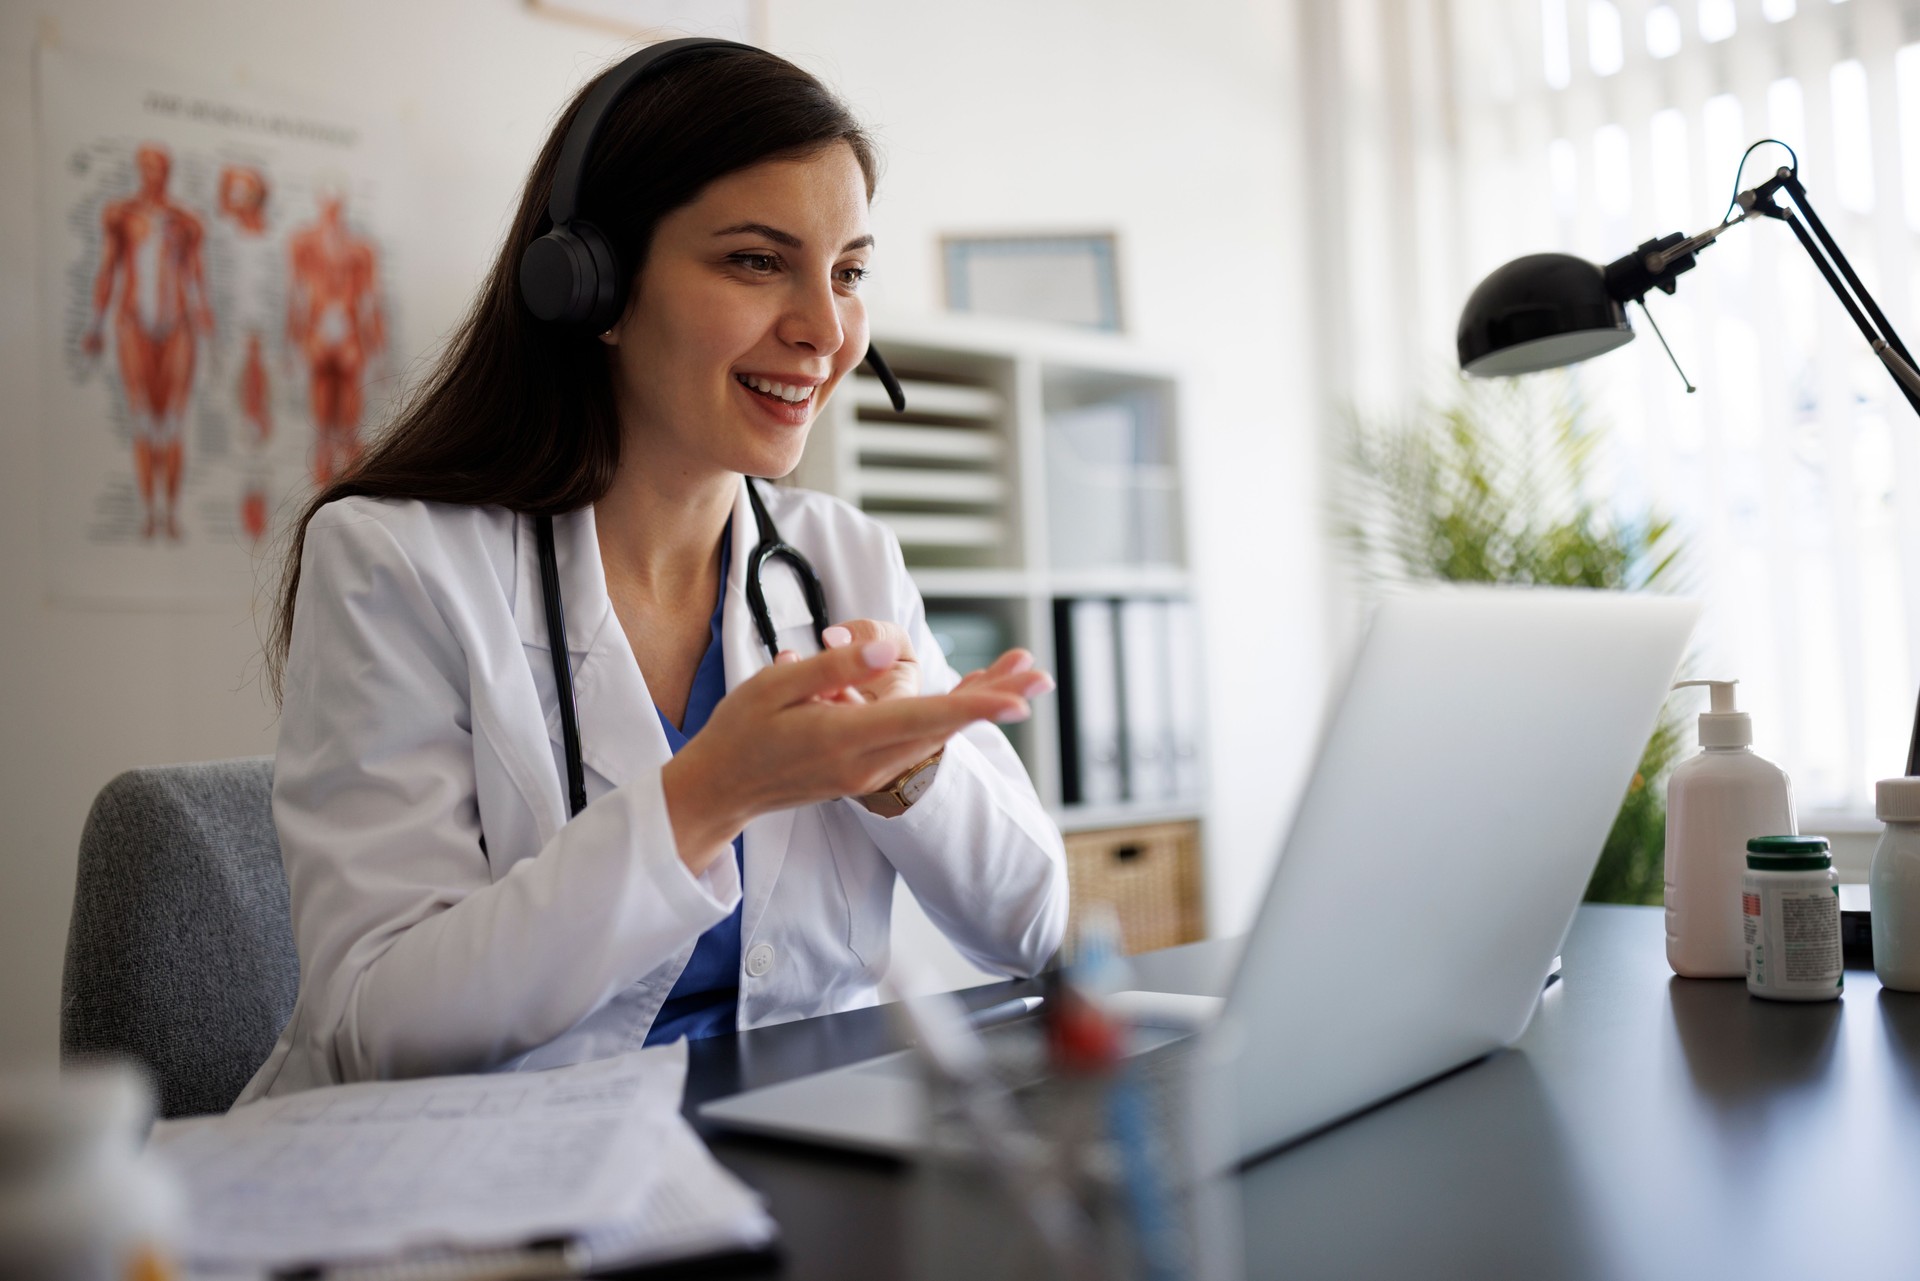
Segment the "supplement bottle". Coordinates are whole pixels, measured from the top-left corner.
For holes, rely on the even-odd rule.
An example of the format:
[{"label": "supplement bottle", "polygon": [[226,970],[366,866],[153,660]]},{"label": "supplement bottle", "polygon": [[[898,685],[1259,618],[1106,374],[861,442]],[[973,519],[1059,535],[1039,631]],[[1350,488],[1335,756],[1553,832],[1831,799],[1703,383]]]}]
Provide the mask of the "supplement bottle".
[{"label": "supplement bottle", "polygon": [[1749,841],[1742,899],[1747,985],[1750,994],[1776,1000],[1809,1001],[1833,999],[1841,994],[1844,979],[1837,877],[1832,868],[1828,840],[1818,836],[1779,835],[1762,837]]}]

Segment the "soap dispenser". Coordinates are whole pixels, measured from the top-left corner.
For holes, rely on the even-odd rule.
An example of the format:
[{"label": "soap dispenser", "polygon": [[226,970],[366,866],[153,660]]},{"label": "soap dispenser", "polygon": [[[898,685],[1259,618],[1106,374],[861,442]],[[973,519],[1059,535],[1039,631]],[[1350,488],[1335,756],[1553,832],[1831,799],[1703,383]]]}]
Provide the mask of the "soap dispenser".
[{"label": "soap dispenser", "polygon": [[1796,834],[1789,779],[1782,769],[1752,752],[1752,718],[1735,707],[1734,681],[1689,680],[1673,687],[1707,686],[1711,693],[1710,709],[1698,717],[1699,753],[1675,768],[1668,785],[1665,843],[1665,916],[1668,960],[1675,973],[1690,978],[1739,978],[1746,974],[1741,896],[1748,841],[1754,837]]}]

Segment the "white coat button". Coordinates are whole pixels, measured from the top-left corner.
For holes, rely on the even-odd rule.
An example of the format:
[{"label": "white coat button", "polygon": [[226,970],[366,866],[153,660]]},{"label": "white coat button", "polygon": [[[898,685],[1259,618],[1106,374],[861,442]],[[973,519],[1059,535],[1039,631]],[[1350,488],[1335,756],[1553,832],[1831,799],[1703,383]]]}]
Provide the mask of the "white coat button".
[{"label": "white coat button", "polygon": [[745,970],[751,976],[757,978],[763,976],[772,968],[775,956],[772,945],[761,943],[750,949],[745,958]]}]

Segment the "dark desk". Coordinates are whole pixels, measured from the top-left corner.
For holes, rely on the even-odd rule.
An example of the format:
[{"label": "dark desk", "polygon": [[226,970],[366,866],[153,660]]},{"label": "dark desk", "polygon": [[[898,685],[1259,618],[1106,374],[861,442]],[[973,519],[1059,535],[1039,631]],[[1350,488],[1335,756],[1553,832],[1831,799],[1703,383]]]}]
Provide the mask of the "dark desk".
[{"label": "dark desk", "polygon": [[[1255,1165],[1240,1176],[1249,1278],[1775,1278],[1920,1276],[1920,995],[1882,993],[1871,971],[1849,970],[1844,1000],[1803,1006],[1751,999],[1740,982],[1675,980],[1665,965],[1659,909],[1584,907],[1565,951],[1564,981],[1553,985],[1520,1044]],[[703,1130],[722,1161],[770,1197],[785,1243],[784,1278],[906,1277],[907,1172],[891,1164]],[[868,1009],[694,1044],[687,1105],[900,1047],[883,1011]],[[1209,943],[1135,959],[1145,985],[1200,992],[1231,956],[1231,944]],[[1012,982],[964,993],[974,1007],[1032,989]]]}]

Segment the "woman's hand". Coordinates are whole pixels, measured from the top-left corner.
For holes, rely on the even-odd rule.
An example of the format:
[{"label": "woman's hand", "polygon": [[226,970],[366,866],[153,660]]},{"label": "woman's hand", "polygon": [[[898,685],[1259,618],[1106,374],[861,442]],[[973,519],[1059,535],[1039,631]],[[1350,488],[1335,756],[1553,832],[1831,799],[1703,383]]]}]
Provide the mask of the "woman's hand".
[{"label": "woman's hand", "polygon": [[[858,688],[823,697],[826,701],[863,702],[918,696],[920,673],[904,629],[893,623],[861,619],[826,628],[823,638],[829,648],[882,640],[899,644],[902,653],[892,668]],[[1004,652],[990,667],[970,672],[955,689],[993,688],[1018,691],[1023,698],[1031,698],[1056,687],[1050,674],[1033,671],[1034,659],[1029,651],[1014,649]],[[898,804],[890,797],[884,797],[876,792],[855,796],[870,812],[890,816],[900,811],[881,806]],[[776,661],[798,661],[790,651],[777,656]],[[889,786],[898,779],[896,775],[881,786]],[[930,757],[943,749],[944,744],[929,753]],[[923,757],[908,766],[919,764]]]},{"label": "woman's hand", "polygon": [[[893,644],[899,653],[892,665],[861,684],[841,693],[839,701],[872,702],[918,695],[920,690],[920,668],[907,632],[895,623],[866,619],[857,619],[825,628],[823,639],[828,650],[881,642]],[[798,657],[787,651],[775,661],[793,661]]]},{"label": "woman's hand", "polygon": [[920,697],[891,696],[875,701],[825,701],[850,688],[899,688],[889,678],[900,661],[900,648],[890,639],[832,648],[811,658],[778,661],[741,684],[718,703],[704,728],[662,768],[662,785],[682,862],[697,876],[719,857],[749,820],[769,811],[873,792],[940,747],[951,736],[975,721],[1015,722],[1030,714],[1025,692],[1035,681],[1026,669],[991,677],[985,672],[948,694]]},{"label": "woman's hand", "polygon": [[[860,701],[880,701],[892,698],[917,696],[920,688],[920,670],[905,630],[890,622],[862,619],[827,627],[824,637],[829,649],[881,641],[897,644],[900,654],[894,665],[873,679],[855,688]],[[956,685],[956,690],[985,686],[1017,690],[1028,699],[1056,688],[1052,675],[1034,669],[1034,656],[1028,651],[1016,648],[1004,652],[987,668],[970,672]],[[787,651],[777,661],[792,660],[795,656]],[[1013,680],[1025,674],[1025,680]]]},{"label": "woman's hand", "polygon": [[1056,688],[1054,678],[1048,673],[1034,669],[1035,659],[1029,651],[1017,648],[1006,651],[987,668],[974,670],[965,675],[955,687],[956,692],[982,685],[1004,684],[1011,678],[1024,677],[1024,697],[1031,698]]}]

